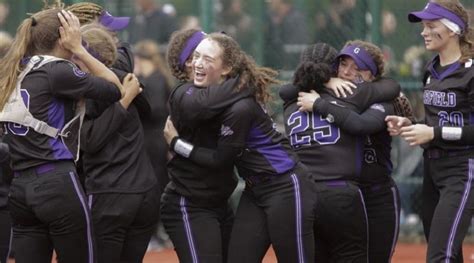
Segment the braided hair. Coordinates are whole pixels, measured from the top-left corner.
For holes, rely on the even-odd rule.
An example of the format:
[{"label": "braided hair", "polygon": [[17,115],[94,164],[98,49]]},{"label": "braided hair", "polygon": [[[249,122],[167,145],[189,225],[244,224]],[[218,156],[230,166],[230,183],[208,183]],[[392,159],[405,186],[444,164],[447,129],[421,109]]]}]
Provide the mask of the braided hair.
[{"label": "braided hair", "polygon": [[336,49],[330,45],[325,43],[317,43],[307,47],[301,54],[300,59],[300,63],[295,71],[294,75],[293,84],[301,91],[307,92],[313,89],[317,91],[323,88],[323,84],[328,82],[334,73],[333,65],[338,53]]},{"label": "braided hair", "polygon": [[81,24],[82,25],[97,21],[97,18],[101,16],[104,9],[103,7],[95,3],[89,2],[80,2],[82,3],[77,3],[67,7],[66,8],[67,11],[71,11],[73,14],[77,16]]},{"label": "braided hair", "polygon": [[43,0],[43,10],[54,8],[64,9],[64,3],[61,2],[61,0],[54,0],[54,2],[50,4],[48,0]]}]

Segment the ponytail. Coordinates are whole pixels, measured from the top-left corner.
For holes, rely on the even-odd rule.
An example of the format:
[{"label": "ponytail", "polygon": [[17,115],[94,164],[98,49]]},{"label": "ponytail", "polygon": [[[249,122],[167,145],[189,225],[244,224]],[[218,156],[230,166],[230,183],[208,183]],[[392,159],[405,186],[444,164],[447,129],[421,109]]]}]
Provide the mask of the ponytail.
[{"label": "ponytail", "polygon": [[27,52],[30,45],[31,37],[31,32],[33,21],[33,15],[32,17],[24,20],[17,30],[16,35],[11,47],[3,58],[2,61],[2,67],[0,67],[0,108],[2,111],[11,94],[14,90],[16,86],[18,77],[21,71],[21,61],[25,56]]},{"label": "ponytail", "polygon": [[470,59],[474,59],[474,31],[471,27],[467,27],[466,32],[461,36],[460,37],[460,42],[461,56],[460,61],[462,62],[466,62]]}]

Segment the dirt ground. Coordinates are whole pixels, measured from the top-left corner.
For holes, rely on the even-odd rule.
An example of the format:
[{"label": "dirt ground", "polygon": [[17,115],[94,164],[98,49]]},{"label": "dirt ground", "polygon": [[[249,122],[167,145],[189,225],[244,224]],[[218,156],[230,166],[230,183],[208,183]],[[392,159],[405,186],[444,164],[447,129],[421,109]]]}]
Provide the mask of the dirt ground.
[{"label": "dirt ground", "polygon": [[[392,263],[425,263],[426,244],[415,244],[399,243],[396,248]],[[144,263],[154,263],[158,262],[163,263],[177,263],[178,261],[175,252],[172,250],[164,250],[160,252],[148,252],[145,258]],[[474,263],[474,244],[464,245],[464,263]],[[267,254],[263,262],[264,263],[272,263],[277,262],[274,255],[273,251],[270,250]]]}]

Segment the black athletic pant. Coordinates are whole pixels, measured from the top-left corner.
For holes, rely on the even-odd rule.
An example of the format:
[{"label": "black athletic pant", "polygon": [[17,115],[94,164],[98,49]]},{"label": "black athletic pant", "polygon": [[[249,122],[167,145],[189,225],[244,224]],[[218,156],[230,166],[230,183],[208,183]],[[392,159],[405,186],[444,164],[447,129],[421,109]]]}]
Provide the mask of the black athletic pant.
[{"label": "black athletic pant", "polygon": [[316,262],[329,262],[340,263],[344,262],[361,263],[368,263],[368,231],[367,216],[364,201],[361,190],[353,181],[340,181],[328,181],[316,183],[318,202],[316,208],[315,236],[316,240]]},{"label": "black athletic pant", "polygon": [[52,253],[54,248],[59,263],[94,263],[94,254],[90,212],[87,206],[86,198],[75,171],[74,163],[70,161],[62,161],[48,164],[21,171],[16,172],[10,188],[10,196],[8,204],[13,222],[13,246],[15,253],[15,259],[17,263],[51,263]]},{"label": "black athletic pant", "polygon": [[434,263],[440,262],[444,263],[457,262],[463,262],[462,249],[462,243],[468,230],[473,215],[474,205],[473,181],[474,175],[474,153],[459,156],[443,157],[435,159],[425,158],[424,166],[423,197],[422,217],[425,235],[428,241],[427,262]]},{"label": "black athletic pant", "polygon": [[161,202],[161,219],[168,234],[174,245],[176,252],[181,263],[221,263],[226,262],[226,258],[229,239],[233,221],[233,211],[225,200],[223,205],[218,207],[209,207],[196,204],[184,197],[171,190],[165,190]]},{"label": "black athletic pant", "polygon": [[367,186],[361,188],[363,194],[368,217],[369,231],[369,262],[378,263],[389,263],[393,254],[398,237],[399,229],[400,202],[398,189],[393,181],[390,178],[389,182]]},{"label": "black athletic pant", "polygon": [[146,252],[147,247],[151,237],[156,228],[159,212],[157,208],[159,201],[159,194],[158,187],[156,186],[143,193],[126,194],[124,193],[106,193],[89,195],[88,200],[92,214],[95,238],[97,246],[97,253],[98,263],[118,262],[123,263],[141,263]]},{"label": "black athletic pant", "polygon": [[247,185],[240,199],[231,236],[228,263],[254,263],[261,262],[270,244],[273,246],[278,262],[283,263],[314,263],[314,212],[316,199],[314,186],[314,182],[303,172],[293,172],[282,175],[276,175],[268,181],[251,186]]},{"label": "black athletic pant", "polygon": [[6,208],[1,208],[0,211],[0,263],[4,263],[8,262],[9,252],[10,252],[11,240],[11,232],[12,230],[10,214]]}]

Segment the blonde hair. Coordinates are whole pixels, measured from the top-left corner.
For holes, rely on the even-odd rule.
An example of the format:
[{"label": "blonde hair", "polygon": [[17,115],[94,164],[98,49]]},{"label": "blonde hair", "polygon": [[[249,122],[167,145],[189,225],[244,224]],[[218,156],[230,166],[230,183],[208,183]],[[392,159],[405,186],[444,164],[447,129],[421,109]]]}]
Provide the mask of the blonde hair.
[{"label": "blonde hair", "polygon": [[25,19],[18,28],[12,45],[2,60],[2,67],[0,67],[0,109],[4,108],[6,102],[16,86],[18,77],[22,69],[21,62],[23,58],[35,55],[45,54],[51,52],[55,47],[60,37],[59,32],[60,22],[57,14],[61,10],[53,8],[41,11],[34,14],[29,18]]},{"label": "blonde hair", "polygon": [[382,51],[379,47],[372,43],[366,41],[358,40],[353,40],[346,42],[346,43],[344,47],[351,45],[358,46],[364,48],[369,54],[373,60],[377,67],[377,74],[374,76],[376,79],[382,76],[385,72],[385,67],[384,56]]},{"label": "blonde hair", "polygon": [[460,61],[465,62],[470,59],[474,57],[474,47],[473,49],[474,41],[474,31],[470,24],[470,20],[468,12],[466,8],[457,0],[434,0],[432,1],[440,5],[449,10],[455,14],[460,18],[461,18],[466,25],[466,27],[459,37],[459,41],[461,52],[461,56]]},{"label": "blonde hair", "polygon": [[114,39],[110,32],[104,27],[97,23],[91,23],[81,27],[81,31],[83,40],[88,44],[87,48],[90,53],[100,61],[108,67],[111,67],[115,62],[117,58],[117,51]]},{"label": "blonde hair", "polygon": [[174,80],[171,72],[163,60],[162,56],[160,53],[159,47],[154,41],[150,40],[142,40],[134,45],[134,52],[135,56],[145,59],[150,60],[158,72],[159,72],[164,76],[169,87],[172,87],[174,84]]}]

